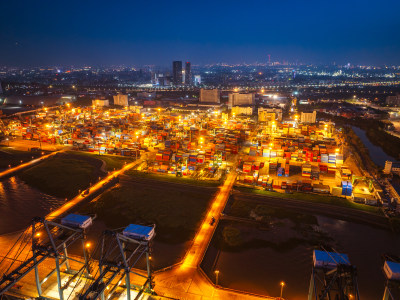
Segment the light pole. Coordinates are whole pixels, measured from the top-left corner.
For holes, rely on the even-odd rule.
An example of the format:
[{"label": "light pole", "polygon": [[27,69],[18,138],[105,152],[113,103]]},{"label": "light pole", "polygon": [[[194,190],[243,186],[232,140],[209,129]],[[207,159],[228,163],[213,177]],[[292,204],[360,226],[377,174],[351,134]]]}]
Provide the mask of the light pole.
[{"label": "light pole", "polygon": [[285,285],[285,282],[282,281],[280,284],[281,286],[280,297],[282,300],[283,289]]},{"label": "light pole", "polygon": [[220,271],[219,270],[215,270],[215,272],[214,272],[216,276],[216,285],[218,285],[219,273]]}]

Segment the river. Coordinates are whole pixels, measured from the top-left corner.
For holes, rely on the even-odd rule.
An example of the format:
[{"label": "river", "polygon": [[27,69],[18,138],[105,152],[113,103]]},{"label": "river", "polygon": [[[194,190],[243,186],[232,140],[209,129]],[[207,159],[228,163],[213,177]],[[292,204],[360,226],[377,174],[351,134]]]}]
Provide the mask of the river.
[{"label": "river", "polygon": [[24,229],[28,226],[33,217],[38,216],[44,216],[52,210],[57,208],[64,203],[63,199],[47,195],[26,184],[16,176],[0,181],[0,234],[8,233]]},{"label": "river", "polygon": [[[374,163],[379,166],[384,167],[387,160],[394,162],[398,160],[395,158],[385,153],[382,148],[378,146],[373,144],[369,139],[365,131],[365,130],[359,128],[355,126],[352,126],[353,131],[354,131],[368,149],[371,158]],[[392,184],[399,194],[400,192],[400,178],[395,176],[392,181]]]},{"label": "river", "polygon": [[[311,276],[313,247],[306,243],[295,243],[290,244],[291,226],[280,225],[276,232],[251,226],[245,223],[235,222],[232,226],[238,228],[244,236],[256,236],[257,240],[273,241],[270,235],[279,234],[280,242],[287,242],[291,245],[278,249],[271,246],[263,247],[250,247],[235,251],[217,251],[215,236],[205,256],[202,266],[210,278],[215,281],[214,270],[219,270],[219,284],[225,287],[278,297],[280,290],[280,281],[286,282],[284,294],[284,299],[295,300],[306,300]],[[384,286],[384,276],[382,272],[382,266],[381,255],[385,253],[396,253],[400,247],[400,236],[391,232],[371,227],[367,225],[353,223],[321,216],[317,216],[319,228],[332,242],[336,250],[349,255],[351,263],[357,267],[358,273],[358,281],[361,299],[368,300],[382,299]]]},{"label": "river", "polygon": [[379,166],[384,167],[387,160],[392,161],[397,161],[394,157],[390,156],[384,152],[382,148],[378,146],[373,144],[369,139],[365,131],[365,130],[359,128],[355,126],[352,126],[353,131],[354,131],[368,149],[372,160],[375,164]]}]

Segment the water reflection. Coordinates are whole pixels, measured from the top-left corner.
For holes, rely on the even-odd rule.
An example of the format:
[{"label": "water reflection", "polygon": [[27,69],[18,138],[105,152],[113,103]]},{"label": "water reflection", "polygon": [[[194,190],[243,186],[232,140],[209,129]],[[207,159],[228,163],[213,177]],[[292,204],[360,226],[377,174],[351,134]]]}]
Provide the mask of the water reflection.
[{"label": "water reflection", "polygon": [[[220,284],[225,287],[274,296],[279,295],[279,282],[283,280],[286,284],[285,296],[292,300],[306,300],[312,268],[312,255],[313,247],[305,243],[299,243],[284,251],[268,247],[246,247],[238,251],[221,251],[215,247],[215,242],[212,242],[206,254],[202,266],[211,279],[215,278],[213,271],[218,269],[221,275],[219,279]],[[330,238],[335,249],[340,252],[348,254],[351,262],[358,268],[358,280],[361,298],[365,300],[372,300],[381,299],[383,294],[384,278],[382,267],[381,255],[387,253],[397,253],[400,248],[400,236],[390,232],[365,225],[332,219],[327,217],[317,216],[320,231]],[[258,229],[247,224],[237,222],[234,226],[244,232],[269,241],[270,235],[268,231]],[[281,228],[279,233],[292,230],[289,228]]]},{"label": "water reflection", "polygon": [[29,225],[32,218],[36,216],[45,216],[47,213],[61,205],[64,201],[61,199],[47,195],[29,186],[17,177],[11,177],[0,182],[0,234],[8,233],[22,229]]},{"label": "water reflection", "polygon": [[371,158],[374,163],[382,167],[384,167],[386,160],[395,161],[397,160],[393,157],[385,153],[382,148],[373,144],[369,139],[365,131],[357,127],[353,126],[352,127],[353,131],[355,132],[357,136],[361,139],[365,146],[368,148],[370,155]]}]

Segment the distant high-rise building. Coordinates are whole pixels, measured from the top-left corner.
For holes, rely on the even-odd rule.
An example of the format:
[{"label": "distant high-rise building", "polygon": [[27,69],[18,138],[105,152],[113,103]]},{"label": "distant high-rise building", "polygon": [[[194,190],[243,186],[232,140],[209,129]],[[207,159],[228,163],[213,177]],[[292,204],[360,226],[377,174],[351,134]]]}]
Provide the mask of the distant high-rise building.
[{"label": "distant high-rise building", "polygon": [[205,89],[201,89],[200,92],[200,102],[203,103],[220,103],[220,90],[216,89],[209,90]]},{"label": "distant high-rise building", "polygon": [[181,85],[182,83],[182,61],[174,61],[173,64],[173,84],[176,85]]},{"label": "distant high-rise building", "polygon": [[191,68],[191,64],[190,62],[186,62],[185,67],[185,84],[187,85],[191,85],[192,83],[192,77]]},{"label": "distant high-rise building", "polygon": [[128,106],[128,96],[126,95],[119,94],[115,96],[113,96],[114,101],[114,105],[127,106]]},{"label": "distant high-rise building", "polygon": [[194,84],[195,86],[199,86],[201,83],[201,75],[195,75],[194,78]]}]

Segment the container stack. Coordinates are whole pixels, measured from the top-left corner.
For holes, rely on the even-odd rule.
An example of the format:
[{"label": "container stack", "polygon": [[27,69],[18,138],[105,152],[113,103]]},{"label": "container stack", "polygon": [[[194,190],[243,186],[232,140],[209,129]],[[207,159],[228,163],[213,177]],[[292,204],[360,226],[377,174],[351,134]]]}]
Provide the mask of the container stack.
[{"label": "container stack", "polygon": [[302,176],[305,177],[309,177],[307,178],[311,177],[311,173],[312,169],[310,164],[304,164],[302,167]]},{"label": "container stack", "polygon": [[350,181],[342,181],[342,195],[345,196],[351,196],[352,194],[352,185]]}]

